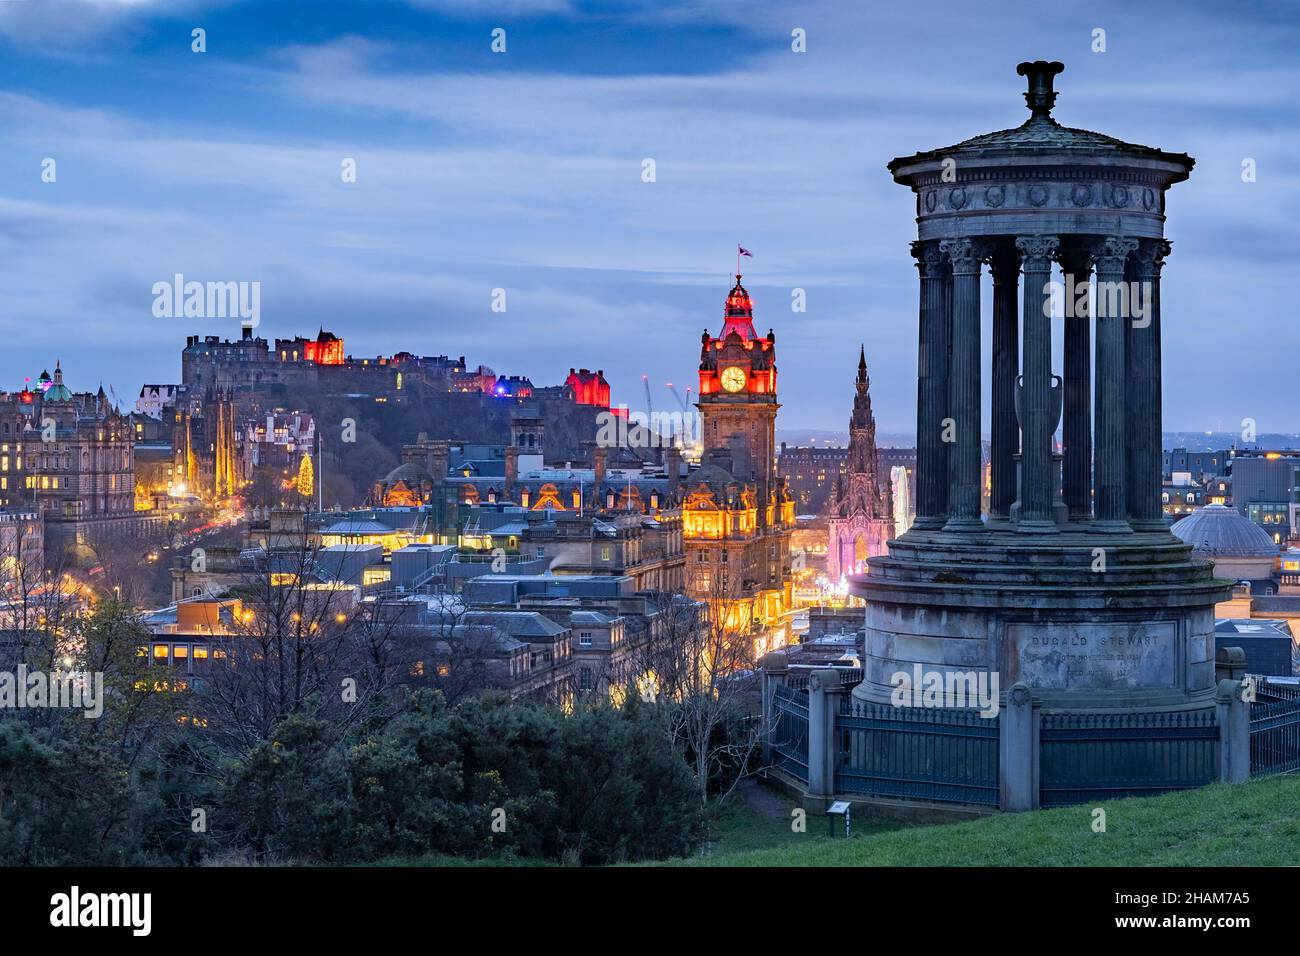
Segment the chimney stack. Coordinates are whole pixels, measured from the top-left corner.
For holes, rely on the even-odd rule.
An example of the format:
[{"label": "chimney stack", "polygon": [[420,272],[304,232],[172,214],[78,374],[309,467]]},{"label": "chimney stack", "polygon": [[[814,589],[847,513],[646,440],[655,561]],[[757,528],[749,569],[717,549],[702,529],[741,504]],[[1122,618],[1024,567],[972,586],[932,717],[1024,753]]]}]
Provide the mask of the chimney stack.
[{"label": "chimney stack", "polygon": [[518,449],[512,445],[505,448],[504,454],[505,466],[505,494],[508,499],[513,499],[518,473]]},{"label": "chimney stack", "polygon": [[674,442],[665,449],[665,464],[667,475],[669,492],[672,496],[676,496],[680,480],[681,448]]},{"label": "chimney stack", "polygon": [[449,463],[449,457],[450,443],[445,440],[436,440],[428,444],[427,461],[426,467],[432,476],[435,487],[445,484]]}]

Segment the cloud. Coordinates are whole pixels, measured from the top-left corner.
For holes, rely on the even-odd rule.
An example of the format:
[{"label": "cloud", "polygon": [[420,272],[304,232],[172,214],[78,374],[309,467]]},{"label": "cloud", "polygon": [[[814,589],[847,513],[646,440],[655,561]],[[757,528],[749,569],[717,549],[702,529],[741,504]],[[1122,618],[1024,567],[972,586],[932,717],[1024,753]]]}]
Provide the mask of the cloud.
[{"label": "cloud", "polygon": [[[777,330],[785,426],[841,427],[849,408],[856,342],[866,341],[881,429],[906,430],[914,414],[916,275],[906,245],[914,237],[913,198],[884,172],[889,158],[1019,123],[1025,114],[1014,66],[1027,45],[1068,59],[1057,111],[1061,121],[1196,155],[1197,171],[1170,193],[1165,385],[1170,425],[1196,424],[1219,399],[1197,386],[1218,368],[1264,362],[1247,341],[1221,335],[1225,315],[1277,334],[1300,244],[1294,152],[1297,107],[1286,98],[1300,74],[1286,56],[1243,55],[1286,26],[1219,23],[1195,3],[1155,35],[1120,7],[1105,9],[1113,53],[1056,52],[1079,26],[1052,12],[1030,35],[1006,30],[1007,17],[957,4],[941,9],[948,30],[928,36],[930,56],[918,60],[914,9],[857,10],[840,5],[620,4],[622,32],[582,33],[596,21],[583,7],[565,4],[562,19],[539,17],[524,49],[565,51],[562,58],[497,58],[474,69],[450,60],[436,35],[389,34],[358,18],[320,42],[211,58],[190,74],[169,73],[169,103],[87,95],[16,92],[0,93],[0,171],[10,185],[0,209],[0,248],[15,279],[0,310],[0,332],[23,356],[49,351],[49,328],[69,329],[87,365],[126,333],[138,347],[120,365],[141,380],[174,379],[182,335],[227,330],[161,325],[148,315],[149,285],[178,271],[197,278],[262,280],[264,325],[271,336],[334,326],[357,355],[408,350],[455,353],[547,384],[572,365],[603,366],[622,398],[639,405],[639,379],[690,381],[701,328],[718,326],[737,240],[757,253],[744,267],[761,326]],[[698,33],[727,54],[716,67],[677,50]],[[36,185],[34,162],[46,155],[60,160],[58,185]],[[1263,374],[1236,385],[1246,404],[1270,402]],[[503,316],[486,309],[492,288],[507,288],[510,306]],[[809,54],[788,50],[792,24],[808,28]],[[132,81],[157,68],[114,53]],[[1240,182],[1241,157],[1258,160],[1259,182]],[[809,312],[790,312],[793,287],[806,289]],[[341,182],[342,159],[356,159],[357,182]],[[644,159],[655,159],[656,182],[642,182]],[[623,69],[625,49],[650,65]],[[426,5],[433,16],[449,14],[447,3]]]},{"label": "cloud", "polygon": [[417,8],[463,17],[476,17],[499,14],[534,17],[556,14],[570,14],[575,12],[573,3],[568,0],[404,0],[410,5]]},{"label": "cloud", "polygon": [[8,37],[25,52],[39,49],[52,54],[102,54],[128,44],[139,36],[151,16],[163,15],[174,17],[228,4],[238,0],[9,0],[0,3],[0,36]]}]

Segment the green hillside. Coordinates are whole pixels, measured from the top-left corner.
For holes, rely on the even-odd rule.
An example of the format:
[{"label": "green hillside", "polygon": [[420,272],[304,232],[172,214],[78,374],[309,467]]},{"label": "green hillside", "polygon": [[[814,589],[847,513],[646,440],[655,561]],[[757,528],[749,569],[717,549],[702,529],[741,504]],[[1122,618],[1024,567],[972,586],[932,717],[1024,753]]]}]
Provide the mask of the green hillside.
[{"label": "green hillside", "polygon": [[732,818],[710,855],[654,865],[763,866],[1183,866],[1300,865],[1300,775],[1267,778],[1241,785],[1216,785],[1182,793],[1101,803],[1106,813],[1106,832],[1093,832],[1093,805],[993,816],[965,823],[858,833],[851,839],[828,840],[823,818],[809,817],[807,834],[793,834],[785,821],[767,820],[758,827],[774,845],[753,849],[753,836],[742,836],[743,821]]}]

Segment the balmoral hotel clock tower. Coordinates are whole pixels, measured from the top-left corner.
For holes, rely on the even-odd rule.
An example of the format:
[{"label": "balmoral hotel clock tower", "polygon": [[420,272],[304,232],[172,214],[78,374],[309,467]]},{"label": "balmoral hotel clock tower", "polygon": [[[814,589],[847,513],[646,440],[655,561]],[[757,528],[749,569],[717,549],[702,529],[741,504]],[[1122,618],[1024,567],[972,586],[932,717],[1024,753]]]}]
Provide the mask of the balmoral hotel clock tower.
[{"label": "balmoral hotel clock tower", "polygon": [[[794,523],[794,502],[776,473],[775,421],[778,409],[774,333],[760,338],[754,330],[751,298],[737,277],[726,301],[724,324],[719,336],[702,335],[698,409],[701,416],[703,453],[700,466],[687,477],[683,512],[688,588],[693,598],[726,605],[728,627],[746,631],[755,621],[771,627],[791,602],[789,542]],[[756,644],[756,653],[767,649],[761,638]]]}]

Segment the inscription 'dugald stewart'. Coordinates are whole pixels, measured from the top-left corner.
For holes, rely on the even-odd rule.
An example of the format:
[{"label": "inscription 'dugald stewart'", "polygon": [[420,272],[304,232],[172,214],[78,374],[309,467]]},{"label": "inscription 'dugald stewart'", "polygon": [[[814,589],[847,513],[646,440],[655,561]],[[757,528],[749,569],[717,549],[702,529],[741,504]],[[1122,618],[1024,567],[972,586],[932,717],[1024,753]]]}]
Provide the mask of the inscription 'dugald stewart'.
[{"label": "inscription 'dugald stewart'", "polygon": [[1024,681],[1032,687],[1057,690],[1123,690],[1149,688],[1171,688],[1177,686],[1176,624],[1172,622],[1138,622],[1129,624],[1087,624],[1064,628],[1059,625],[1010,624],[1005,628],[1004,669],[1013,676],[1013,681]]}]

